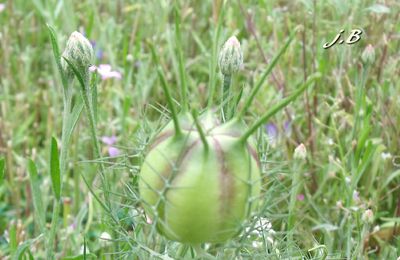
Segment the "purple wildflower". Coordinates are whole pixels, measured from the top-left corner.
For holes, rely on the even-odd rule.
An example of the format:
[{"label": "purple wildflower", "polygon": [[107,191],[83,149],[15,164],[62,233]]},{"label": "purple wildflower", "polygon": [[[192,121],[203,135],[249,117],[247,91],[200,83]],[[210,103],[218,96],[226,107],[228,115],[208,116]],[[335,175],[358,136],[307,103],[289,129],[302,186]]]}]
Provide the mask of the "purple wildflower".
[{"label": "purple wildflower", "polygon": [[114,135],[110,136],[103,136],[101,139],[102,142],[110,146],[114,144],[117,140],[117,137]]},{"label": "purple wildflower", "polygon": [[4,3],[0,3],[0,13],[4,11],[6,6]]},{"label": "purple wildflower", "polygon": [[115,157],[119,155],[120,153],[119,149],[115,147],[111,146],[108,147],[108,152],[110,157]]},{"label": "purple wildflower", "polygon": [[302,201],[304,201],[305,197],[304,194],[299,194],[296,196],[297,200]]},{"label": "purple wildflower", "polygon": [[278,130],[277,126],[273,123],[268,123],[268,125],[267,123],[265,127],[266,129],[267,135],[272,139],[277,139],[278,137]]},{"label": "purple wildflower", "polygon": [[117,71],[113,71],[111,68],[111,65],[107,64],[100,64],[98,67],[94,66],[92,66],[88,69],[92,72],[93,72],[97,71],[101,76],[102,80],[105,80],[111,78],[121,79],[122,77],[121,73]]},{"label": "purple wildflower", "polygon": [[110,157],[115,157],[119,155],[120,154],[120,150],[112,145],[117,141],[117,137],[114,135],[112,136],[103,136],[101,139],[101,141],[107,145],[107,147],[108,153]]},{"label": "purple wildflower", "polygon": [[287,137],[291,136],[292,130],[292,122],[288,120],[288,122],[287,120],[284,124],[284,131]]}]

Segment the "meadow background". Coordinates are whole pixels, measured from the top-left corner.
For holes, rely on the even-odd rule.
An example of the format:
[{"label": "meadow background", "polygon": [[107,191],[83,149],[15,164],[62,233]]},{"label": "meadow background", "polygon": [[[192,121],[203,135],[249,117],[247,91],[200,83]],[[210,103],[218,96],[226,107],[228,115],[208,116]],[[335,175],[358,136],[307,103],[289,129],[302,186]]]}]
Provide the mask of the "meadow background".
[{"label": "meadow background", "polygon": [[[247,95],[270,61],[298,25],[302,26],[259,93],[247,117],[251,122],[316,71],[323,75],[311,89],[278,114],[257,132],[260,158],[263,164],[263,190],[262,207],[239,236],[223,244],[203,245],[209,254],[203,258],[230,259],[279,259],[283,258],[330,259],[397,259],[400,255],[400,77],[400,2],[395,0],[377,1],[362,0],[242,1],[176,1],[31,0],[0,0],[0,259],[45,259],[50,256],[59,259],[174,259],[199,257],[191,247],[167,240],[158,234],[141,209],[137,188],[138,171],[149,139],[168,119],[165,97],[160,86],[148,43],[154,44],[170,85],[175,98],[179,103],[177,48],[183,50],[191,106],[201,108],[206,103],[215,29],[223,8],[222,29],[217,43],[218,49],[230,35],[236,35],[241,43],[244,55],[244,66],[233,81],[234,91]],[[70,139],[67,175],[62,178],[63,187],[54,245],[46,245],[48,233],[40,230],[50,230],[55,197],[50,176],[50,150],[53,136],[60,143],[63,104],[60,76],[57,69],[46,23],[55,29],[61,51],[72,31],[80,31],[92,42],[96,55],[95,65],[108,64],[98,85],[97,130],[101,144],[101,158],[96,157],[84,110]],[[361,40],[353,45],[336,45],[326,50],[321,46],[332,39],[342,28],[346,39],[351,29],[363,29]],[[99,178],[99,164],[104,165],[112,199],[112,213],[105,211],[101,204],[103,190]],[[178,7],[181,18],[181,42],[176,42],[174,34],[175,19],[173,7]],[[293,159],[293,151],[302,142],[307,150],[306,160],[300,162]],[[369,43],[376,52],[368,64],[362,60],[362,54]],[[292,200],[295,212],[295,226],[288,231],[288,211]],[[36,165],[38,175],[32,174],[29,159]],[[34,202],[41,201],[41,212],[35,211]],[[40,228],[39,217],[44,217],[44,229]]]}]

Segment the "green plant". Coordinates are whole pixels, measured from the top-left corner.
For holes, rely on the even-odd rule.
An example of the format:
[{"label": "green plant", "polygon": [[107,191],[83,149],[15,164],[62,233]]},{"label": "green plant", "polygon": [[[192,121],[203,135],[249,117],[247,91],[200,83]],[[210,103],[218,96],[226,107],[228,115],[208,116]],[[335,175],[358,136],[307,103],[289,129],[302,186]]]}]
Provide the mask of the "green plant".
[{"label": "green plant", "polygon": [[248,99],[242,112],[228,120],[227,111],[233,111],[235,104],[226,103],[230,97],[229,92],[230,78],[240,67],[242,60],[240,44],[232,38],[225,44],[220,55],[220,67],[224,78],[221,104],[218,106],[223,107],[221,119],[214,115],[212,110],[206,109],[199,115],[194,109],[191,114],[187,112],[187,98],[183,99],[182,111],[178,113],[172,100],[168,85],[163,72],[158,64],[157,54],[151,45],[153,57],[157,65],[157,69],[172,115],[172,119],[153,140],[140,172],[139,189],[145,209],[157,226],[158,230],[168,238],[185,243],[194,244],[208,242],[223,242],[238,233],[244,220],[250,218],[257,207],[260,193],[260,165],[256,150],[256,144],[249,138],[259,127],[302,93],[311,85],[318,76],[312,76],[291,95],[282,100],[268,111],[258,120],[248,128],[242,117],[269,73],[293,38],[293,35],[283,47]]}]

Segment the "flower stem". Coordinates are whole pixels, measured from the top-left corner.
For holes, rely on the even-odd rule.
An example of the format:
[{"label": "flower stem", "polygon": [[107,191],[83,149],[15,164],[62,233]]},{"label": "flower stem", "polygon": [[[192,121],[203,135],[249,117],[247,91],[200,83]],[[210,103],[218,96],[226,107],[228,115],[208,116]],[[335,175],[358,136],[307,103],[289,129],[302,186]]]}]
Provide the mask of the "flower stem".
[{"label": "flower stem", "polygon": [[228,74],[224,74],[223,77],[222,94],[222,98],[221,102],[222,106],[222,121],[225,122],[229,120],[230,118],[230,114],[231,114],[229,110],[230,108],[229,104],[230,98],[230,90],[231,80],[232,76]]}]

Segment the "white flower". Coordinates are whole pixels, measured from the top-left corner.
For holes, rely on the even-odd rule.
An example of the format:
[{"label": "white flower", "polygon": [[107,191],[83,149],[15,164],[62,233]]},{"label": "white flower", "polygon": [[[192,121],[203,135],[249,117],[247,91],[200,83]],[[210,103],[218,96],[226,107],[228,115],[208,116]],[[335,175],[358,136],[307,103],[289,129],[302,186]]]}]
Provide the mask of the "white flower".
[{"label": "white flower", "polygon": [[0,13],[5,10],[6,5],[4,3],[0,3]]},{"label": "white flower", "polygon": [[[82,245],[80,249],[80,253],[81,255],[84,254],[84,248],[85,250],[84,245]],[[86,255],[89,254],[90,254],[89,248],[86,246]]]},{"label": "white flower", "polygon": [[102,240],[111,240],[111,235],[110,234],[106,232],[102,232],[99,238]]},{"label": "white flower", "polygon": [[381,158],[384,160],[391,159],[392,157],[391,153],[389,152],[385,153],[387,152],[382,152],[381,154]]}]

